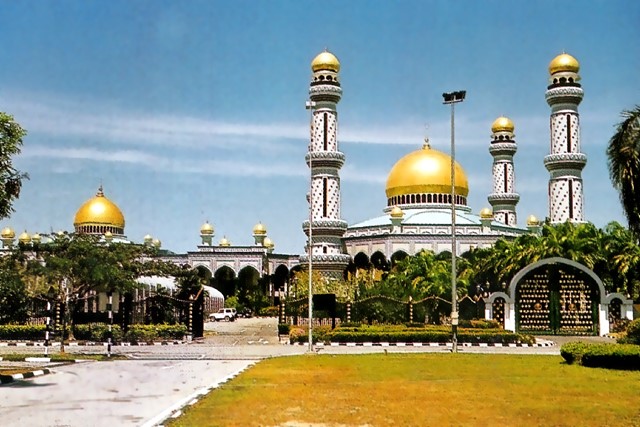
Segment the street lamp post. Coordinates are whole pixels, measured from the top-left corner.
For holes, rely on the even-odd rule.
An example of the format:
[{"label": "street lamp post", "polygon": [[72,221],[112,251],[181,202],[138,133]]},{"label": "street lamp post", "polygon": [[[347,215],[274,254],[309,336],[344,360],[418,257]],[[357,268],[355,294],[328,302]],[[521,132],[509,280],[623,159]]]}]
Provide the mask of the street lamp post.
[{"label": "street lamp post", "polygon": [[456,235],[456,216],[455,207],[456,203],[455,196],[455,146],[454,105],[465,100],[466,91],[454,91],[456,92],[443,93],[443,104],[451,104],[451,133],[451,192],[451,261],[452,265],[451,270],[452,300],[451,318],[452,328],[452,352],[457,353],[457,329],[459,317],[457,303],[456,278],[457,274],[456,269],[456,256],[457,252]]},{"label": "street lamp post", "polygon": [[312,166],[313,134],[312,130],[313,122],[313,114],[316,104],[314,101],[308,100],[306,103],[306,109],[310,110],[310,131],[311,137],[309,149],[310,188],[309,191],[309,214],[308,249],[308,278],[309,282],[308,287],[308,351],[313,353],[312,330],[312,291],[312,243],[313,245],[312,234],[313,208],[313,171]]}]

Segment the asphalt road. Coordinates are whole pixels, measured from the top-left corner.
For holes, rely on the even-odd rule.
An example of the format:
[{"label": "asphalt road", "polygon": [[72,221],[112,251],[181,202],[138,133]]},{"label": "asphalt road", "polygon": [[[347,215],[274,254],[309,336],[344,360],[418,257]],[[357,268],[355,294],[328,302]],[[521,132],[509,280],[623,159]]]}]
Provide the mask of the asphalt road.
[{"label": "asphalt road", "polygon": [[254,363],[253,361],[231,360],[217,361],[210,360],[165,361],[145,361],[86,362],[54,368],[54,373],[27,381],[19,381],[0,387],[0,417],[2,426],[28,427],[53,426],[57,427],[88,426],[150,426],[155,425],[183,404],[193,400],[200,391],[205,394],[207,390]]}]

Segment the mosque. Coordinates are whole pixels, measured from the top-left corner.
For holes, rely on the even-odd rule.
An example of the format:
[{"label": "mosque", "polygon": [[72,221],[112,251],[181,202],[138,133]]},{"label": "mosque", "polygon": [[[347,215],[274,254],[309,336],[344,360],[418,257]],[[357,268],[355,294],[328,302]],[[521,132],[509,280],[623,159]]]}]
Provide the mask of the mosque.
[{"label": "mosque", "polygon": [[[453,239],[457,255],[474,248],[488,247],[501,238],[511,239],[523,234],[539,232],[542,224],[533,216],[529,216],[524,227],[518,225],[516,210],[518,200],[513,158],[517,149],[514,123],[506,117],[498,117],[492,124],[489,152],[493,158],[492,174],[493,190],[488,196],[489,208],[483,208],[476,215],[467,204],[469,182],[462,166],[455,161],[454,174],[450,155],[432,148],[426,138],[421,147],[398,160],[389,172],[385,189],[387,204],[381,208],[381,215],[350,225],[341,218],[340,168],[345,164],[345,155],[339,150],[337,105],[341,99],[340,64],[335,55],[324,50],[311,61],[312,74],[307,105],[312,114],[310,139],[305,159],[311,173],[308,219],[303,222],[302,229],[307,238],[303,254],[279,254],[264,224],[257,223],[252,230],[253,245],[233,245],[226,237],[214,243],[215,230],[212,224],[205,222],[200,229],[200,244],[192,251],[178,255],[161,248],[161,242],[147,234],[142,243],[160,248],[160,258],[181,265],[204,269],[213,280],[214,285],[227,296],[233,291],[224,287],[235,279],[255,285],[260,283],[276,303],[289,292],[289,283],[294,271],[307,269],[311,258],[312,268],[329,278],[342,278],[368,271],[378,277],[397,259],[426,249],[436,252],[451,251]],[[551,223],[584,222],[581,172],[586,163],[586,156],[581,151],[578,106],[582,98],[578,60],[563,52],[551,61],[546,99],[551,109],[550,152],[543,160],[549,174],[548,217]],[[78,209],[73,222],[75,232],[102,236],[107,241],[128,242],[125,232],[125,218],[120,208],[106,196],[101,185],[96,194]],[[16,243],[16,233],[7,226],[0,234],[5,249]],[[42,237],[38,234],[29,235],[26,231],[17,237],[21,243],[38,242]]]}]

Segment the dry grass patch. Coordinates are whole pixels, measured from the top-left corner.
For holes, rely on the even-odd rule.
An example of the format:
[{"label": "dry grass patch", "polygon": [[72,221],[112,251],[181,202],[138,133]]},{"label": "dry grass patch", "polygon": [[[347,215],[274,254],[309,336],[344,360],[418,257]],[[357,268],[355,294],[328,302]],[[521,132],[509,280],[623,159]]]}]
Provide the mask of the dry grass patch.
[{"label": "dry grass patch", "polygon": [[561,357],[521,355],[424,354],[376,354],[339,356],[323,355],[280,358],[263,361],[186,410],[184,416],[166,425],[177,426],[276,426],[299,427],[380,426],[504,425],[585,426],[640,426],[640,407],[637,403],[640,392],[640,373],[587,368],[565,364]]}]

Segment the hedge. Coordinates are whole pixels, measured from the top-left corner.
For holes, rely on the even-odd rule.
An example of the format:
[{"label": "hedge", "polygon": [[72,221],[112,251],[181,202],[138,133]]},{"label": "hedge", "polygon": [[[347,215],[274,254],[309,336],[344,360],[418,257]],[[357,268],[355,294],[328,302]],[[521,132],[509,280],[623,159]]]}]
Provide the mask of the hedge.
[{"label": "hedge", "polygon": [[[352,342],[359,343],[370,342],[374,343],[385,342],[395,343],[400,342],[419,342],[423,343],[432,342],[449,342],[451,338],[451,331],[449,327],[428,325],[421,328],[398,325],[383,326],[341,327],[333,330],[327,327],[317,327],[313,329],[312,338],[314,342],[327,342],[341,343]],[[517,343],[533,344],[536,340],[532,336],[519,334],[495,329],[470,329],[460,328],[457,335],[459,343],[500,343],[504,344]],[[290,343],[301,343],[308,342],[308,333],[305,329],[293,327],[290,333]]]},{"label": "hedge", "polygon": [[633,344],[640,345],[640,317],[630,322],[627,327],[625,336],[621,338],[618,342],[624,344]]},{"label": "hedge", "polygon": [[[161,340],[182,340],[187,332],[187,326],[180,324],[174,324],[172,325],[165,324],[161,325],[131,325],[124,336],[119,325],[113,325],[112,329],[114,342],[126,341],[131,342],[145,342]],[[29,341],[43,341],[45,336],[45,325],[0,325],[0,340]],[[107,341],[108,333],[108,325],[101,323],[96,323],[92,324],[86,324],[74,325],[73,333],[75,340],[102,342]],[[60,330],[50,336],[52,340],[60,340],[59,336]]]},{"label": "hedge", "polygon": [[561,352],[562,357],[569,363],[577,363],[587,367],[598,367],[612,369],[635,370],[640,370],[640,345],[628,344],[598,344],[576,343],[569,343],[562,346]]}]

